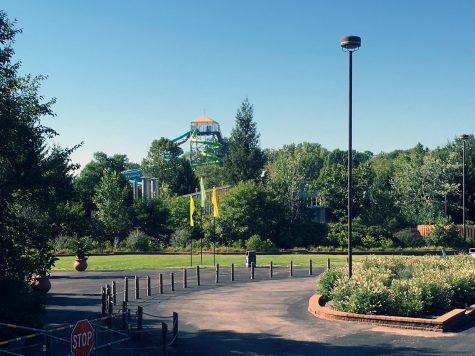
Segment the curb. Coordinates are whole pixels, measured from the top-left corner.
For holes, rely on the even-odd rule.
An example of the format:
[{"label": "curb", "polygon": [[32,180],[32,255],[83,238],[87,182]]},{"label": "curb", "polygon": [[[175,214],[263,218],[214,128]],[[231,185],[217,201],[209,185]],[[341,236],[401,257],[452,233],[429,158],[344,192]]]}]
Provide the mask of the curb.
[{"label": "curb", "polygon": [[329,320],[339,320],[366,323],[397,328],[431,331],[442,332],[450,331],[461,325],[475,318],[475,304],[466,309],[454,309],[434,319],[378,315],[369,315],[352,313],[339,311],[327,308],[324,305],[323,299],[321,295],[315,294],[309,299],[308,310],[314,316]]}]

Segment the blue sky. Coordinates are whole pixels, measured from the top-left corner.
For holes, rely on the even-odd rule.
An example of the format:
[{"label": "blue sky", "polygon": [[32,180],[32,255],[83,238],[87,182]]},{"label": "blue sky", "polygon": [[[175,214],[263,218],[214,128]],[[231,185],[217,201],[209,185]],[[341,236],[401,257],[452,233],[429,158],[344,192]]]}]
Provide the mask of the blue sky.
[{"label": "blue sky", "polygon": [[1,8],[23,29],[15,44],[16,58],[22,61],[22,72],[49,75],[40,92],[47,98],[57,97],[56,118],[44,120],[61,134],[56,141],[67,148],[84,140],[84,145],[73,156],[74,161],[85,164],[91,160],[94,152],[127,154],[131,161],[139,163],[146,154],[152,141],[161,137],[174,138],[187,131],[191,121],[205,113],[220,123],[222,132],[228,136],[234,124],[236,110],[246,96],[253,103],[262,148],[279,148],[288,143],[317,142],[330,149],[347,147],[347,77],[348,55],[340,50],[340,36],[351,34],[362,36],[362,48],[353,55],[353,144],[355,149],[379,152],[412,147],[419,142],[431,148],[442,145],[462,132],[474,133],[475,79],[474,19],[475,1],[400,0],[396,1],[362,0],[357,1],[275,0],[125,1],[3,0]]}]

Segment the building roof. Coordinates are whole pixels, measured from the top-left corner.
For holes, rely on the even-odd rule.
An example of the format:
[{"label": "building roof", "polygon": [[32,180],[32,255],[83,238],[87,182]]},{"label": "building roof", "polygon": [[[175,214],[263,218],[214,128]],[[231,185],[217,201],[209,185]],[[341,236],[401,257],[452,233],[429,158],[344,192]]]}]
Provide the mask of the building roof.
[{"label": "building roof", "polygon": [[216,124],[218,123],[209,117],[207,116],[202,116],[196,119],[191,122],[193,124]]}]

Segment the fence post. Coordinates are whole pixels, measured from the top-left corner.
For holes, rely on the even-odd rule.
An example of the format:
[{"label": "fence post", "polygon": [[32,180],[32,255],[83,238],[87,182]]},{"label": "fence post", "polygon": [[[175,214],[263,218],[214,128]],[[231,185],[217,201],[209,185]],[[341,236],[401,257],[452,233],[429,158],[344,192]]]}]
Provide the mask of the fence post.
[{"label": "fence post", "polygon": [[327,258],[327,270],[331,269],[331,263],[330,258]]},{"label": "fence post", "polygon": [[187,270],[185,269],[183,269],[183,288],[185,288],[186,290],[187,286]]},{"label": "fence post", "polygon": [[109,306],[109,301],[111,297],[111,286],[108,284],[106,284],[106,308],[110,307]]},{"label": "fence post", "polygon": [[103,318],[106,314],[106,294],[104,286],[102,286],[101,289],[101,315]]},{"label": "fence post", "polygon": [[138,306],[137,309],[137,339],[141,339],[143,327],[143,308],[142,306]]},{"label": "fence post", "polygon": [[147,296],[151,296],[151,281],[150,276],[146,276],[147,288]]},{"label": "fence post", "polygon": [[176,346],[177,342],[178,332],[178,313],[174,312],[173,313],[173,340],[171,344],[171,345]]},{"label": "fence post", "polygon": [[139,297],[139,280],[138,276],[135,276],[135,299],[139,299],[140,295]]},{"label": "fence post", "polygon": [[198,264],[196,267],[196,274],[197,282],[197,286],[200,286],[200,267]]},{"label": "fence post", "polygon": [[128,301],[128,291],[129,287],[128,282],[128,277],[125,277],[124,280],[124,294],[123,301],[127,303]]},{"label": "fence post", "polygon": [[163,294],[163,274],[161,273],[159,273],[159,294]]},{"label": "fence post", "polygon": [[112,281],[112,300],[114,305],[116,305],[116,297],[117,293],[116,282],[114,281]]},{"label": "fence post", "polygon": [[289,274],[291,278],[293,275],[293,262],[291,259],[290,263],[290,267]]},{"label": "fence post", "polygon": [[274,262],[270,261],[269,268],[269,276],[272,280],[273,276],[273,263]]},{"label": "fence post", "polygon": [[254,262],[251,262],[251,280],[254,280],[255,275],[254,270]]},{"label": "fence post", "polygon": [[235,280],[234,269],[234,263],[232,263],[231,266],[231,281],[233,282]]},{"label": "fence post", "polygon": [[174,285],[174,274],[175,273],[171,272],[171,291],[173,292],[175,290]]},{"label": "fence post", "polygon": [[111,328],[112,328],[112,324],[113,310],[113,303],[112,298],[109,298],[108,305],[108,316],[109,316],[107,320],[108,320],[108,327]]},{"label": "fence post", "polygon": [[219,282],[219,264],[216,264],[215,275],[215,283],[218,284]]},{"label": "fence post", "polygon": [[310,258],[309,263],[309,274],[311,277],[313,273],[312,266],[312,261]]},{"label": "fence post", "polygon": [[48,336],[46,332],[44,335],[43,350],[43,354],[46,356],[50,356],[51,354],[51,340]]},{"label": "fence post", "polygon": [[169,355],[168,354],[168,350],[167,337],[168,328],[167,324],[162,322],[162,328],[161,332],[162,342],[162,354],[165,356]]}]

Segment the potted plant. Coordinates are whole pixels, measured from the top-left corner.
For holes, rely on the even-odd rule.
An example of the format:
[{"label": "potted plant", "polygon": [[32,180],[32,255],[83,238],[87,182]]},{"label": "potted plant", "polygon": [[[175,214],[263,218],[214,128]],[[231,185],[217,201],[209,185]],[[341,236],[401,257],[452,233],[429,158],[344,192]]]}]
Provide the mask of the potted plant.
[{"label": "potted plant", "polygon": [[31,252],[31,259],[34,273],[33,271],[31,278],[31,286],[33,290],[39,292],[43,293],[47,293],[51,289],[50,274],[51,267],[53,267],[57,259],[54,255],[52,250],[48,248],[43,249],[33,249]]},{"label": "potted plant", "polygon": [[87,253],[91,247],[91,243],[89,237],[82,237],[78,238],[73,238],[71,241],[70,248],[75,255],[75,260],[73,266],[76,271],[85,271],[87,268]]}]

